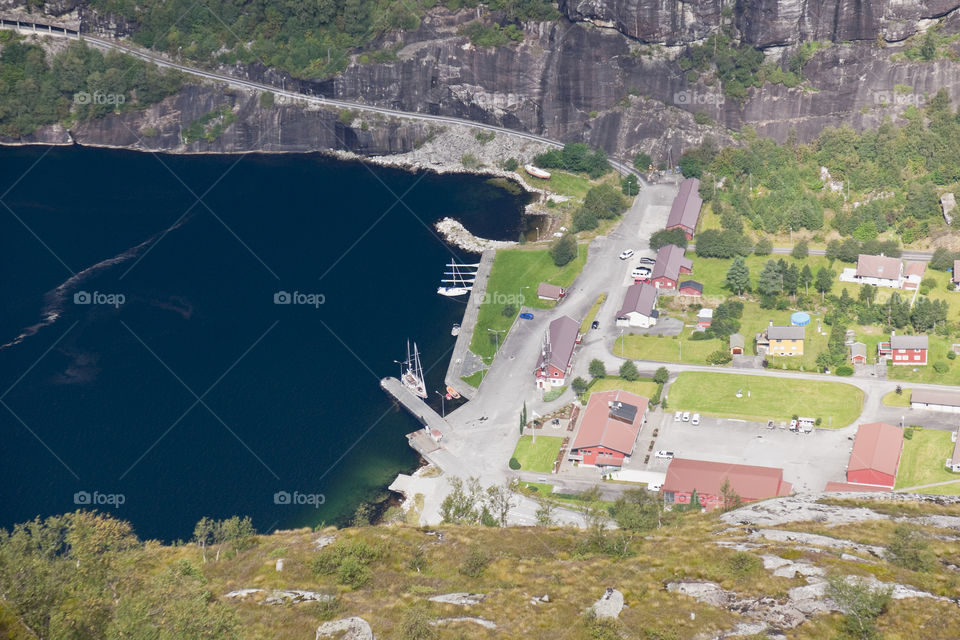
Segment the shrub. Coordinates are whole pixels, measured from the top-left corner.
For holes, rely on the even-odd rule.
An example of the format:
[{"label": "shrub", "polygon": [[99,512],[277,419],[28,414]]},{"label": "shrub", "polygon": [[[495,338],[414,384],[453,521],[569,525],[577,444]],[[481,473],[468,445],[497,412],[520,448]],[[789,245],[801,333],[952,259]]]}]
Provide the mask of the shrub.
[{"label": "shrub", "polygon": [[476,578],[483,574],[490,562],[490,558],[485,551],[477,547],[473,547],[469,552],[458,570],[460,573],[469,577]]},{"label": "shrub", "polygon": [[726,350],[717,350],[707,355],[706,361],[711,364],[725,364],[732,361],[732,355]]},{"label": "shrub", "polygon": [[914,430],[909,428],[906,428],[903,433],[904,439],[905,439],[909,440],[913,438],[913,434]]},{"label": "shrub", "polygon": [[914,527],[904,524],[899,524],[894,531],[894,538],[887,547],[887,556],[890,562],[896,565],[913,571],[926,572],[930,571],[936,566],[937,560],[936,556],[930,548],[929,544]]},{"label": "shrub", "polygon": [[439,632],[428,615],[426,609],[421,605],[415,605],[405,612],[400,625],[400,631],[399,636],[400,640],[434,640],[440,637]]},{"label": "shrub", "polygon": [[841,376],[852,376],[854,372],[853,367],[848,365],[841,365],[836,368],[836,375]]},{"label": "shrub", "polygon": [[619,370],[620,377],[628,381],[636,381],[639,377],[639,372],[636,366],[632,361],[628,360],[622,364]]},{"label": "shrub", "polygon": [[755,255],[762,256],[769,255],[772,253],[773,247],[772,243],[767,237],[763,237],[759,239],[754,247],[754,251]]},{"label": "shrub", "polygon": [[736,578],[743,578],[757,572],[762,566],[760,559],[751,553],[741,551],[735,553],[728,558],[726,564],[731,575]]},{"label": "shrub", "polygon": [[550,253],[555,265],[559,267],[564,266],[574,260],[577,256],[578,250],[575,238],[569,234],[564,234],[551,246]]},{"label": "shrub", "polygon": [[672,244],[682,248],[686,248],[688,244],[685,231],[679,228],[669,230],[663,229],[658,231],[651,235],[649,242],[649,247],[655,251],[666,245]]},{"label": "shrub", "polygon": [[590,363],[588,369],[589,374],[593,378],[604,378],[606,375],[606,370],[605,365],[602,360],[598,359],[593,359]]},{"label": "shrub", "polygon": [[506,317],[512,317],[516,312],[516,307],[512,304],[507,304],[502,308],[501,314]]},{"label": "shrub", "polygon": [[461,162],[464,168],[469,169],[474,169],[478,168],[481,164],[480,160],[473,154],[469,153],[462,155]]},{"label": "shrub", "polygon": [[351,555],[343,559],[337,571],[337,577],[339,583],[355,589],[363,586],[371,579],[371,573],[369,568],[356,557]]},{"label": "shrub", "polygon": [[510,158],[503,162],[503,168],[507,171],[516,171],[519,165],[518,161],[514,158]]},{"label": "shrub", "polygon": [[947,356],[946,357],[950,360],[955,360],[957,356],[955,352],[951,350],[947,352]]},{"label": "shrub", "polygon": [[508,465],[511,470],[519,470],[521,469],[521,465],[518,460],[514,457],[511,457]]},{"label": "shrub", "polygon": [[669,373],[666,367],[662,366],[658,368],[653,377],[653,381],[658,384],[661,385],[665,384],[669,378]]},{"label": "shrub", "polygon": [[949,365],[945,362],[939,361],[934,363],[933,367],[935,371],[939,374],[945,374],[949,369]]},{"label": "shrub", "polygon": [[711,334],[706,331],[696,331],[691,334],[689,339],[696,341],[708,340],[714,338]]}]

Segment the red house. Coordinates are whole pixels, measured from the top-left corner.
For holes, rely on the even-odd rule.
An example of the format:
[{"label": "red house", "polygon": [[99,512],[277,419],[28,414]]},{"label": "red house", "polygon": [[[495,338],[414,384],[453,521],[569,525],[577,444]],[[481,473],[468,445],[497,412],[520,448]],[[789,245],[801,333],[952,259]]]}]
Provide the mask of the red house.
[{"label": "red house", "polygon": [[666,503],[689,504],[694,490],[696,490],[700,504],[709,510],[723,505],[722,487],[727,480],[731,488],[744,503],[774,497],[791,495],[792,491],[792,484],[783,481],[783,469],[676,458],[670,462],[662,489]]},{"label": "red house", "polygon": [[924,335],[913,336],[909,335],[898,336],[892,331],[890,342],[878,342],[878,359],[887,358],[890,364],[912,366],[928,364],[928,336]]},{"label": "red house", "polygon": [[622,390],[592,393],[570,451],[570,459],[578,461],[582,464],[600,467],[621,467],[625,458],[632,455],[636,440],[644,421],[644,415],[648,405],[648,399]]},{"label": "red house", "polygon": [[687,240],[692,240],[697,225],[702,205],[702,200],[699,195],[700,181],[696,178],[687,178],[681,184],[678,194],[674,200],[669,214],[666,229],[668,230],[679,228],[684,230]]},{"label": "red house", "polygon": [[904,442],[903,431],[899,428],[889,424],[877,422],[859,426],[848,464],[846,476],[848,483],[893,488]]},{"label": "red house", "polygon": [[678,289],[679,294],[694,297],[701,297],[703,293],[703,285],[697,281],[691,280],[680,282]]},{"label": "red house", "polygon": [[551,387],[559,387],[565,384],[566,376],[570,369],[574,350],[579,333],[579,323],[567,316],[561,316],[551,322],[544,336],[539,360],[535,372],[538,388],[545,389]]},{"label": "red house", "polygon": [[672,244],[665,245],[659,249],[650,280],[658,289],[677,289],[680,274],[688,274],[692,272],[692,261],[685,257],[685,250]]}]

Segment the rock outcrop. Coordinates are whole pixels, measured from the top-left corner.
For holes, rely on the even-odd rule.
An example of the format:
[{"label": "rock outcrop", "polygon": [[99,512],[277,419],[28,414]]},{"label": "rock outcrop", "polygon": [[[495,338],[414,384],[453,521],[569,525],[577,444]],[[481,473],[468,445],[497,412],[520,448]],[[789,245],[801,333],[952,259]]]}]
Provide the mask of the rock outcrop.
[{"label": "rock outcrop", "polygon": [[316,631],[316,640],[321,640],[325,638],[336,638],[339,640],[374,640],[375,637],[369,624],[364,618],[355,617],[351,617],[335,621],[326,622],[319,626]]}]

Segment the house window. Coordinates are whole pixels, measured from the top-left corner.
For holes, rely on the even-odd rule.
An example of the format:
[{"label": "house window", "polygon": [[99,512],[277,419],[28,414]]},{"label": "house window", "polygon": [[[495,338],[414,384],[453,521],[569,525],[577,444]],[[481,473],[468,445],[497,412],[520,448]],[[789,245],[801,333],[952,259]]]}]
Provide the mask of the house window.
[{"label": "house window", "polygon": [[921,351],[921,349],[917,348],[919,349],[914,349],[914,353],[918,353],[918,355]]}]

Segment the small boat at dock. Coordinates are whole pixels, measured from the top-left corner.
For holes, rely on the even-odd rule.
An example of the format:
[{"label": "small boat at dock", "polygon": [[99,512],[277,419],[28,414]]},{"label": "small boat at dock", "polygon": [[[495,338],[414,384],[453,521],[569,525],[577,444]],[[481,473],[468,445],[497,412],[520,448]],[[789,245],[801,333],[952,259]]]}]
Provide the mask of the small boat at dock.
[{"label": "small boat at dock", "polygon": [[462,396],[451,386],[447,386],[446,389],[448,395],[453,399],[458,399]]},{"label": "small boat at dock", "polygon": [[460,332],[460,324],[456,323],[452,326],[451,332],[451,336],[458,336]]}]

